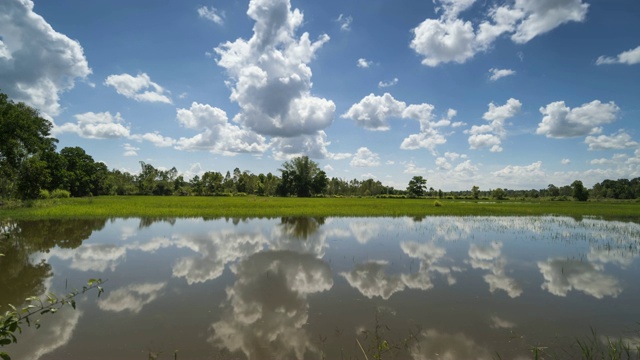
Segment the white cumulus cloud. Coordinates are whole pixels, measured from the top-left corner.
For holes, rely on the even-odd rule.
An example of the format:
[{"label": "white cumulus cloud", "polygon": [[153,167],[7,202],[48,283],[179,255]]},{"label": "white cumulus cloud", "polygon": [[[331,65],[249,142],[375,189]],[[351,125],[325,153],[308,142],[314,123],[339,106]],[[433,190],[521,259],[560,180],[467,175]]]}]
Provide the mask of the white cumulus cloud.
[{"label": "white cumulus cloud", "polygon": [[502,69],[492,68],[489,70],[490,74],[490,79],[491,81],[495,81],[501,78],[514,75],[516,74],[516,71],[509,69]]},{"label": "white cumulus cloud", "polygon": [[85,79],[92,73],[80,43],[54,30],[44,18],[33,11],[34,3],[30,0],[2,0],[0,4],[0,33],[2,37],[0,41],[0,84],[2,84],[2,91],[15,101],[23,102],[38,109],[46,116],[58,116],[61,110],[59,100],[60,94],[73,88],[77,79]]},{"label": "white cumulus cloud", "polygon": [[109,112],[96,113],[90,112],[74,115],[77,121],[76,123],[66,123],[54,128],[53,133],[63,133],[65,132],[74,133],[83,138],[96,139],[103,139],[126,138],[130,137],[130,130],[128,126],[124,125],[124,120],[118,112],[114,116]]},{"label": "white cumulus cloud", "polygon": [[108,76],[104,83],[107,86],[114,87],[117,93],[140,102],[158,102],[171,104],[172,100],[165,94],[166,90],[155,82],[151,81],[150,77],[145,73],[139,74],[135,77],[125,73],[126,74],[112,75]]},{"label": "white cumulus cloud", "polygon": [[239,38],[232,42],[227,42],[216,47],[217,64],[226,69],[230,78],[228,84],[232,91],[230,99],[239,105],[241,112],[234,117],[234,121],[260,134],[282,137],[293,137],[303,135],[313,135],[329,126],[333,122],[335,107],[333,101],[313,96],[311,92],[311,83],[312,72],[308,64],[314,58],[315,54],[330,38],[324,33],[316,41],[312,41],[306,32],[297,38],[296,32],[303,22],[303,13],[297,9],[292,10],[290,0],[251,0],[247,13],[251,19],[255,21],[252,37],[248,40]]},{"label": "white cumulus cloud", "polygon": [[540,108],[540,111],[544,116],[536,131],[537,134],[544,135],[549,138],[563,138],[583,136],[595,134],[602,132],[601,125],[607,124],[616,120],[619,108],[614,102],[604,103],[598,100],[594,101],[572,109],[565,105],[565,101],[557,101]]},{"label": "white cumulus cloud", "polygon": [[585,142],[588,146],[589,150],[605,150],[618,149],[637,148],[639,144],[632,139],[630,135],[623,131],[620,131],[610,136],[605,135],[595,136],[588,136],[585,138]]},{"label": "white cumulus cloud", "polygon": [[497,106],[490,102],[488,111],[483,115],[483,119],[489,121],[489,124],[479,125],[481,126],[474,125],[471,129],[466,132],[470,134],[468,141],[471,149],[489,148],[491,152],[500,152],[504,149],[501,146],[502,140],[506,137],[505,120],[515,116],[520,110],[522,106],[521,102],[515,98],[510,98],[505,105]]},{"label": "white cumulus cloud", "polygon": [[364,58],[359,58],[357,62],[357,66],[361,68],[368,68],[374,63],[371,61],[369,61]]},{"label": "white cumulus cloud", "polygon": [[600,56],[596,61],[596,65],[611,64],[623,64],[632,65],[640,63],[640,46],[623,52],[614,57]]},{"label": "white cumulus cloud", "polygon": [[350,163],[351,167],[374,167],[380,165],[380,160],[379,155],[373,152],[366,147],[362,147],[357,150]]},{"label": "white cumulus cloud", "polygon": [[443,13],[439,19],[426,19],[412,30],[414,36],[410,44],[411,48],[423,57],[422,63],[428,67],[450,62],[464,63],[478,53],[490,49],[494,41],[503,34],[511,34],[511,40],[517,43],[525,43],[538,36],[548,32],[565,23],[573,21],[578,22],[584,21],[589,6],[581,0],[539,1],[518,0],[501,6],[492,6],[481,15],[476,25],[470,21],[459,18],[459,14],[473,5],[474,0],[433,0],[440,5]]},{"label": "white cumulus cloud", "polygon": [[391,94],[387,93],[381,96],[377,96],[372,93],[363,98],[359,103],[352,105],[348,111],[340,116],[343,118],[355,120],[357,124],[369,130],[378,131],[386,131],[390,129],[387,123],[387,119],[401,116],[406,107],[406,103],[396,100]]},{"label": "white cumulus cloud", "polygon": [[176,148],[180,150],[206,150],[215,153],[229,154],[230,153],[263,153],[269,147],[264,137],[252,131],[229,123],[226,114],[223,110],[204,104],[193,102],[189,109],[177,109],[177,118],[180,124],[187,128],[200,131],[198,134],[190,138],[180,138],[176,144]]}]

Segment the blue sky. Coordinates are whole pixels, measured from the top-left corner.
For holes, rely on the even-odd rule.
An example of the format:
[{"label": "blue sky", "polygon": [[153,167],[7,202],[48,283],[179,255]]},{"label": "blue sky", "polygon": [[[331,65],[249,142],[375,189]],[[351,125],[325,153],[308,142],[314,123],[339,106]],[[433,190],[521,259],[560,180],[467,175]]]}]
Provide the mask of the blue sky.
[{"label": "blue sky", "polygon": [[37,108],[55,124],[53,133],[61,147],[80,146],[108,167],[138,173],[140,160],[162,169],[174,167],[188,178],[206,171],[248,170],[254,173],[276,172],[285,160],[306,154],[320,164],[330,177],[373,179],[403,189],[413,175],[428,178],[428,186],[444,190],[469,190],[474,184],[481,188],[540,189],[550,184],[567,185],[579,178],[588,186],[606,179],[640,177],[640,25],[640,2],[633,0],[450,0],[360,1],[258,0],[154,1],[3,0],[0,4],[0,91]]}]

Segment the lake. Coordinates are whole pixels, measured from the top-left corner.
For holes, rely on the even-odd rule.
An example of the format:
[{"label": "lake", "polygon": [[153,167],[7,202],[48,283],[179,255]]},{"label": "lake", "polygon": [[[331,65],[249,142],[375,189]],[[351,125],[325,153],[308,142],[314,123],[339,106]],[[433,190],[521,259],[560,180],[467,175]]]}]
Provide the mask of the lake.
[{"label": "lake", "polygon": [[7,303],[19,304],[28,296],[49,291],[61,295],[83,286],[89,278],[102,278],[105,291],[99,298],[95,291],[77,297],[77,311],[68,306],[54,314],[41,316],[41,329],[25,328],[17,343],[3,348],[15,359],[220,359],[359,359],[380,357],[407,359],[493,359],[498,353],[503,359],[532,358],[532,346],[551,354],[579,353],[576,340],[588,338],[595,329],[597,342],[607,336],[640,345],[640,260],[640,225],[630,222],[549,216],[541,217],[318,218],[228,219],[126,219],[0,222],[0,300],[4,312]]}]

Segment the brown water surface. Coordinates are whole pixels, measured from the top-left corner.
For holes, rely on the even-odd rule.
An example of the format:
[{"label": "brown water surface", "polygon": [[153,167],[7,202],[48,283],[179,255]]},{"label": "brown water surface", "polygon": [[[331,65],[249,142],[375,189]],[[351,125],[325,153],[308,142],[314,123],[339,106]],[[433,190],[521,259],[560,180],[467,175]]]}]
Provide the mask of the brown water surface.
[{"label": "brown water surface", "polygon": [[50,292],[62,294],[83,286],[90,277],[106,279],[104,294],[88,293],[77,299],[77,311],[68,306],[56,314],[43,316],[41,329],[25,328],[16,344],[2,348],[16,359],[147,359],[151,356],[166,359],[192,359],[363,359],[363,350],[371,360],[379,353],[383,359],[493,359],[497,352],[504,359],[531,358],[531,346],[547,347],[545,351],[565,356],[576,349],[576,338],[587,336],[593,327],[602,336],[620,337],[640,345],[640,280],[640,226],[636,223],[562,217],[429,217],[421,219],[387,218],[167,219],[133,219],[0,222],[0,287],[0,312],[10,303],[18,305],[28,296]]}]

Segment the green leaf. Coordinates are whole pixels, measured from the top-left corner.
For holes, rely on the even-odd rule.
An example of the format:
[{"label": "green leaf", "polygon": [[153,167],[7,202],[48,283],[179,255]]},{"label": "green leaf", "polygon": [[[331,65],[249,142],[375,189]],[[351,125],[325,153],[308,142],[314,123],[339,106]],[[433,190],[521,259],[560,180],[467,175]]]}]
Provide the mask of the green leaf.
[{"label": "green leaf", "polygon": [[8,345],[12,343],[10,339],[0,339],[0,346],[3,346]]},{"label": "green leaf", "polygon": [[4,360],[11,360],[11,358],[7,353],[1,352],[0,353],[0,358],[2,358]]},{"label": "green leaf", "polygon": [[73,309],[75,310],[76,308],[76,304],[75,300],[71,300],[70,303]]}]

